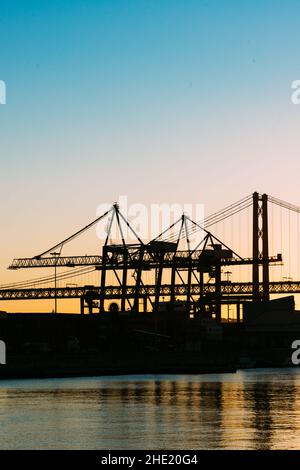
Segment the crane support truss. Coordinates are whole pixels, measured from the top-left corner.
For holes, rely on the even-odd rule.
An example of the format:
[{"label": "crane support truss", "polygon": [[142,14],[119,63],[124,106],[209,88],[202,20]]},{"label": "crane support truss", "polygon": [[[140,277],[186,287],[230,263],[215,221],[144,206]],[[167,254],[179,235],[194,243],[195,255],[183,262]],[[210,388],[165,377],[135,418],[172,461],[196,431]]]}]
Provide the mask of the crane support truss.
[{"label": "crane support truss", "polygon": [[102,262],[102,257],[97,255],[89,255],[85,256],[72,256],[62,257],[28,258],[14,259],[9,267],[11,270],[23,268],[32,268],[57,267],[64,267],[87,266],[99,266]]}]

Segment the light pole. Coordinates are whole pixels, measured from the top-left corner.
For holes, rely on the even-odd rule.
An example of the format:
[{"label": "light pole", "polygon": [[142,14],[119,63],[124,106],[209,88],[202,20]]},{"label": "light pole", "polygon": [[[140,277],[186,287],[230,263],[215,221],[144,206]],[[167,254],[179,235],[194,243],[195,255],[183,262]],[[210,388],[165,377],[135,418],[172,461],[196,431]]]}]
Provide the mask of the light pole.
[{"label": "light pole", "polygon": [[57,314],[57,262],[58,258],[60,255],[60,253],[56,252],[51,252],[53,253],[49,253],[54,257],[55,257],[55,262],[54,266],[55,270],[54,269],[55,277],[55,288],[54,286],[55,294],[55,306],[54,313]]},{"label": "light pole", "polygon": [[[229,284],[231,282],[230,277],[232,273],[233,272],[227,271],[225,271],[226,279],[226,283]],[[227,321],[229,324],[230,318],[230,305],[228,302],[227,309]]]}]

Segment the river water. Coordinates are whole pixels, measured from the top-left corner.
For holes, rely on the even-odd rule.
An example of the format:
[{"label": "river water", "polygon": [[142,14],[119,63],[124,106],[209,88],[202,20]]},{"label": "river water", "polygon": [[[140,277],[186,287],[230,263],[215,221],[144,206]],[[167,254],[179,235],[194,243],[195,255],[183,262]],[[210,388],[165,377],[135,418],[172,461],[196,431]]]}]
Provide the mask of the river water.
[{"label": "river water", "polygon": [[130,376],[85,378],[0,381],[0,449],[7,449],[207,449],[300,449],[300,368],[290,369],[271,369],[240,371],[235,374],[152,376]]}]

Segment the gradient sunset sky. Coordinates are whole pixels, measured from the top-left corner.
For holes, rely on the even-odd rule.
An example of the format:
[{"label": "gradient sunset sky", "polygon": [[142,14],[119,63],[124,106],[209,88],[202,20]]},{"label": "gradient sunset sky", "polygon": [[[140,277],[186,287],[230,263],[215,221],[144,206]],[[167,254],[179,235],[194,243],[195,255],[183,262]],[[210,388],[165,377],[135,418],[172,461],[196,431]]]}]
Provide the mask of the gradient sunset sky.
[{"label": "gradient sunset sky", "polygon": [[25,0],[0,0],[0,77],[7,85],[7,105],[0,105],[1,205],[1,256],[0,283],[13,281],[18,275],[5,269],[13,257],[34,256],[94,218],[99,203],[116,201],[120,195],[126,195],[131,203],[204,203],[206,213],[210,213],[256,190],[296,203],[300,202],[299,177],[299,141],[300,107],[291,103],[292,82],[300,78],[300,2],[296,0],[208,0]]}]

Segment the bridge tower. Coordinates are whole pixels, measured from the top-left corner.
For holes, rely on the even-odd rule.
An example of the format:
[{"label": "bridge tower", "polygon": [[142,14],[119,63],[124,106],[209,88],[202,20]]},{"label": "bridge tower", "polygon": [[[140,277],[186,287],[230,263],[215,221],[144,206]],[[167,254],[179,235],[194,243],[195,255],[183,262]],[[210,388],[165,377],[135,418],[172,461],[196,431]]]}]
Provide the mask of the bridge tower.
[{"label": "bridge tower", "polygon": [[[256,301],[262,300],[267,301],[270,299],[269,290],[269,253],[268,230],[268,195],[265,194],[261,195],[256,192],[253,195],[253,269],[252,273],[253,291],[253,300]],[[259,288],[260,282],[260,265],[262,265],[262,280],[263,288],[261,293]]]}]

